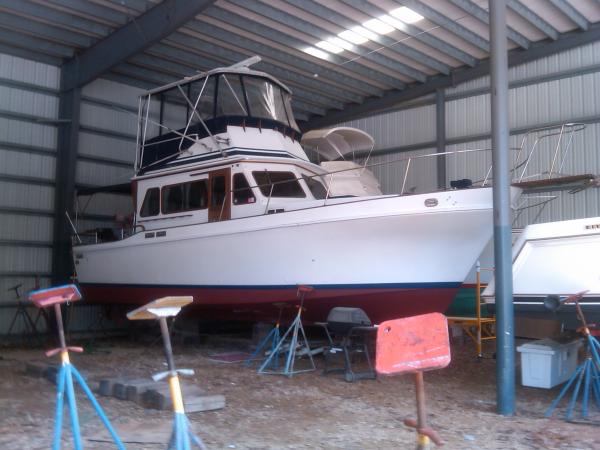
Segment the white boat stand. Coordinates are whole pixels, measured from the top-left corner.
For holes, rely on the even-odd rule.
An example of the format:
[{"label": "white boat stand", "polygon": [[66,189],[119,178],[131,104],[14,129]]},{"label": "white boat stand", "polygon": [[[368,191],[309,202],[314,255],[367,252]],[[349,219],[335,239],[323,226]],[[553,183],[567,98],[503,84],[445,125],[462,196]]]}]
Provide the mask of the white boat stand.
[{"label": "white boat stand", "polygon": [[193,297],[162,297],[126,314],[129,320],[146,320],[157,319],[160,325],[166,359],[168,366],[168,371],[153,375],[154,382],[168,377],[174,415],[173,430],[167,448],[177,450],[191,450],[191,443],[203,450],[207,450],[201,439],[192,432],[190,424],[185,412],[183,399],[178,375],[193,375],[194,371],[190,369],[176,369],[173,357],[170,335],[166,319],[177,315],[183,307],[193,302]]}]

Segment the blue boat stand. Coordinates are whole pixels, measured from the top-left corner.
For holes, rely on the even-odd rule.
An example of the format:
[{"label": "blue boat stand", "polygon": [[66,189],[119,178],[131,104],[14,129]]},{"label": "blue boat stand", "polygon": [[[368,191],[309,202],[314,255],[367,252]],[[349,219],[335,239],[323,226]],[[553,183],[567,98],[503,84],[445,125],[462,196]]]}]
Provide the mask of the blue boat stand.
[{"label": "blue boat stand", "polygon": [[579,304],[579,299],[588,291],[585,291],[574,295],[561,302],[571,302],[575,304],[578,319],[582,322],[582,326],[578,330],[586,339],[587,354],[584,362],[578,366],[573,374],[563,387],[558,395],[547,410],[545,416],[550,417],[559,403],[575,382],[574,389],[566,411],[566,420],[572,420],[574,409],[582,386],[583,384],[582,407],[582,418],[587,418],[589,414],[589,401],[591,392],[597,408],[600,410],[600,344],[597,338],[593,334],[588,325]]},{"label": "blue boat stand", "polygon": [[54,308],[59,336],[60,347],[46,352],[46,356],[53,356],[60,353],[61,359],[61,364],[57,376],[57,387],[55,421],[52,450],[59,450],[61,446],[61,440],[64,402],[66,396],[69,411],[71,427],[75,450],[83,450],[73,379],[74,379],[87,396],[95,411],[110,434],[114,443],[119,450],[123,450],[126,448],[112,426],[109,420],[78,370],[71,364],[69,356],[69,351],[81,352],[84,350],[80,347],[67,347],[65,340],[61,309],[60,304],[54,304]]}]

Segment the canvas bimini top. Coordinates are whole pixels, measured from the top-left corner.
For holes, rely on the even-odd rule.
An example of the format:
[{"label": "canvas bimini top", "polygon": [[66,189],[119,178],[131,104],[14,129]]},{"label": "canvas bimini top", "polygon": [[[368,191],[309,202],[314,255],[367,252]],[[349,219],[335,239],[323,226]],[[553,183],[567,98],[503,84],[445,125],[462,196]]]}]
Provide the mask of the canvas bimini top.
[{"label": "canvas bimini top", "polygon": [[237,126],[264,129],[276,129],[295,140],[299,141],[301,134],[293,115],[291,103],[292,99],[290,89],[273,77],[263,72],[251,70],[246,67],[231,67],[216,69],[149,91],[140,97],[139,118],[137,173],[152,165],[172,159],[201,139],[227,132],[227,126]]}]

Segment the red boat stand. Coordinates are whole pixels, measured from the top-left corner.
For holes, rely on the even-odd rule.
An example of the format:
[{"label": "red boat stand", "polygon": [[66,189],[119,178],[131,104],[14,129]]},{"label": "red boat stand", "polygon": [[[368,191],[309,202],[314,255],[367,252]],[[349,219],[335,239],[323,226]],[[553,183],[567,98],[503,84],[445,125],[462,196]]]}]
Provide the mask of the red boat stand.
[{"label": "red boat stand", "polygon": [[381,375],[397,375],[407,373],[414,373],[416,394],[417,420],[405,419],[404,424],[417,430],[417,450],[429,449],[431,440],[437,445],[444,444],[437,432],[427,425],[423,376],[423,371],[445,368],[451,361],[447,320],[443,314],[437,313],[432,313],[423,315],[387,321],[380,324],[377,331],[376,356],[376,372]]}]

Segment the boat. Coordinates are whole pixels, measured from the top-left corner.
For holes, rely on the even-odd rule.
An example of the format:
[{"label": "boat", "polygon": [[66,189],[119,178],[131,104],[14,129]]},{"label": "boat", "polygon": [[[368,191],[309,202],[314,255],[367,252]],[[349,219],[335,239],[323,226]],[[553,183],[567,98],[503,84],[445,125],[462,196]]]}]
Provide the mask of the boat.
[{"label": "boat", "polygon": [[[513,302],[516,316],[546,319],[555,319],[561,322],[565,329],[576,329],[580,324],[575,313],[575,306],[571,304],[564,304],[556,311],[551,311],[543,305],[548,296],[564,297],[587,290],[580,302],[583,311],[590,323],[600,321],[600,266],[597,261],[600,254],[600,217],[590,218],[534,224],[526,227],[514,243],[512,252],[513,268]],[[484,299],[490,308],[495,309],[495,286],[493,278],[482,294]]]},{"label": "boat", "polygon": [[[457,188],[419,192],[410,188],[409,168],[416,159],[402,159],[406,171],[398,193],[383,193],[371,170],[382,163],[367,164],[374,140],[366,133],[347,127],[301,133],[292,113],[290,88],[271,76],[242,63],[196,75],[144,93],[140,98],[136,160],[130,190],[135,208],[131,232],[107,238],[96,233],[91,242],[76,231],[73,255],[78,284],[88,302],[103,304],[142,304],[165,295],[192,295],[196,309],[207,318],[252,320],[278,316],[281,306],[298,304],[298,285],[310,285],[314,290],[306,296],[304,318],[307,322],[324,320],[333,306],[361,307],[373,321],[446,310],[477,257],[492,237],[492,187],[462,179]],[[360,154],[367,162],[358,163],[346,157]],[[433,161],[440,153],[417,157]],[[322,158],[320,162],[308,157],[307,152]],[[511,187],[515,199],[521,190]],[[120,186],[111,192],[129,190]]]}]

